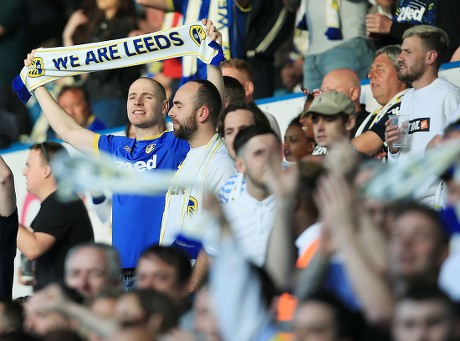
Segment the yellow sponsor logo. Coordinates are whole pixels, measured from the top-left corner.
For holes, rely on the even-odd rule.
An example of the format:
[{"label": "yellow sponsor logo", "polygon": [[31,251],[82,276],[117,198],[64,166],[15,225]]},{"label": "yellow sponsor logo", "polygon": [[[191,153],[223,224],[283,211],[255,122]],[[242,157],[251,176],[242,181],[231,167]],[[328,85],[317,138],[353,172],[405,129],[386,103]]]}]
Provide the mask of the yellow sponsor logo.
[{"label": "yellow sponsor logo", "polygon": [[35,78],[37,78],[42,76],[46,73],[45,72],[43,64],[43,59],[40,57],[35,57],[32,62],[31,65],[28,70],[28,77]]}]

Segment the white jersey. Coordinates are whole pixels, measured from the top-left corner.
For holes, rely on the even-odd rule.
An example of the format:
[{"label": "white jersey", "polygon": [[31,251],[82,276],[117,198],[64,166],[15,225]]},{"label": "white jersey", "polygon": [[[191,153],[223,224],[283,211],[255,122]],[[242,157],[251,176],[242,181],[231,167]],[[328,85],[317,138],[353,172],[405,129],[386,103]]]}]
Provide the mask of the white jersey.
[{"label": "white jersey", "polygon": [[172,185],[169,189],[166,196],[165,210],[163,216],[160,240],[160,244],[169,245],[173,243],[178,233],[183,232],[183,226],[191,227],[190,219],[195,217],[201,212],[203,196],[206,188],[210,189],[216,194],[225,181],[236,171],[222,139],[216,134],[207,145],[190,149],[185,159],[178,169],[174,177],[174,181],[181,183],[188,182],[194,184],[191,186]]}]

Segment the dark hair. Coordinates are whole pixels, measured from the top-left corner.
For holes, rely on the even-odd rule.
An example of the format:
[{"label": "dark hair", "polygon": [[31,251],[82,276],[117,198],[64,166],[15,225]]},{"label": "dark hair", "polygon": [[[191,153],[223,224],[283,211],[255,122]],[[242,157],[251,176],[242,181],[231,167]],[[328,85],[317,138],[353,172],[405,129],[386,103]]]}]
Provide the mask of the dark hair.
[{"label": "dark hair", "polygon": [[82,338],[76,331],[69,329],[61,329],[63,328],[59,329],[52,330],[46,333],[43,337],[43,341],[59,341],[63,340],[70,341],[82,341],[86,340]]},{"label": "dark hair", "polygon": [[161,83],[156,80],[149,77],[142,76],[137,79],[146,79],[154,83],[157,88],[158,91],[161,98],[159,98],[160,101],[164,101],[167,99],[166,96],[166,91],[164,87]]},{"label": "dark hair", "polygon": [[450,314],[452,315],[454,311],[454,305],[452,301],[447,294],[443,291],[436,285],[430,285],[417,283],[409,288],[404,292],[397,296],[397,302],[408,300],[418,302],[430,300],[436,300],[443,301],[447,306]]},{"label": "dark hair", "polygon": [[158,314],[162,316],[162,321],[159,327],[159,333],[165,333],[169,331],[176,326],[177,326],[179,318],[179,313],[177,309],[174,304],[168,296],[153,289],[137,289],[132,292],[138,298],[140,305],[147,316],[147,320],[152,314]]},{"label": "dark hair", "polygon": [[139,259],[146,259],[152,256],[156,256],[164,262],[172,266],[176,269],[179,284],[185,284],[189,279],[191,275],[192,270],[189,258],[186,252],[181,249],[175,247],[169,246],[163,246],[155,244],[149,247],[142,252]]},{"label": "dark hair", "polygon": [[24,320],[24,310],[21,304],[17,302],[5,299],[0,299],[0,305],[3,305],[2,321],[0,323],[7,326],[9,330],[13,331],[14,330],[21,330]]},{"label": "dark hair", "polygon": [[207,106],[210,112],[211,120],[213,126],[217,127],[218,122],[218,118],[221,112],[222,108],[222,101],[221,96],[217,88],[214,84],[207,80],[196,80],[192,81],[196,83],[200,86],[195,96],[193,103],[193,110],[195,111],[199,108],[203,106]]},{"label": "dark hair", "polygon": [[44,141],[46,142],[38,143],[34,144],[29,147],[30,150],[36,150],[40,151],[44,159],[48,164],[58,152],[63,153],[65,153],[68,157],[68,153],[67,151],[63,146],[63,145],[57,142],[52,142]]},{"label": "dark hair", "polygon": [[414,201],[410,201],[408,202],[403,202],[399,203],[392,208],[392,213],[394,214],[394,218],[396,219],[405,214],[411,212],[415,212],[424,215],[432,223],[439,234],[441,244],[449,244],[449,236],[445,232],[438,212],[431,208],[427,206]]},{"label": "dark hair", "polygon": [[223,68],[227,67],[236,69],[246,74],[249,80],[253,82],[253,72],[251,67],[245,60],[236,58],[230,58],[232,59],[225,60],[221,65],[222,69]]},{"label": "dark hair", "polygon": [[[100,28],[101,23],[105,20],[105,15],[103,11],[98,8],[96,0],[85,0],[82,4],[81,8],[90,21],[87,24],[81,25],[76,28],[72,36],[73,44],[80,44],[92,42],[91,39]],[[115,14],[114,18],[124,19],[124,25],[129,26],[133,28],[137,27],[136,20],[136,12],[134,2],[130,0],[120,0],[120,4]],[[104,32],[106,39],[102,40],[114,39],[114,33],[110,32],[112,30],[105,30],[108,32]]]},{"label": "dark hair", "polygon": [[236,136],[234,142],[234,146],[235,154],[238,155],[239,151],[243,148],[250,139],[256,136],[270,134],[274,136],[277,142],[281,145],[280,137],[268,126],[262,126],[252,125],[254,126],[245,127],[240,130]]},{"label": "dark hair", "polygon": [[17,330],[0,335],[0,341],[42,341],[44,340],[40,337],[33,335],[21,330]]},{"label": "dark hair", "polygon": [[298,127],[302,128],[302,125],[300,123],[301,114],[298,115],[289,122],[288,127],[291,126],[295,125],[296,126],[300,126]]},{"label": "dark hair", "polygon": [[58,101],[61,96],[62,96],[67,92],[80,92],[83,96],[84,99],[88,106],[90,106],[90,98],[88,92],[85,87],[74,85],[64,85],[59,92],[58,96],[57,97]]},{"label": "dark hair", "polygon": [[265,126],[270,127],[270,123],[266,115],[262,111],[254,102],[246,103],[243,101],[230,104],[219,117],[218,125],[217,130],[220,136],[224,137],[224,129],[225,129],[224,125],[225,119],[228,113],[238,110],[246,110],[251,112],[254,125],[261,126]]},{"label": "dark hair", "polygon": [[244,102],[246,98],[245,91],[243,85],[236,79],[232,77],[228,76],[223,76],[224,86],[224,92],[225,96],[224,96],[226,103]]},{"label": "dark hair", "polygon": [[460,130],[460,119],[450,124],[445,128],[444,129],[444,136],[446,136],[453,132],[459,132]]},{"label": "dark hair", "polygon": [[312,302],[315,302],[323,304],[329,307],[333,312],[335,325],[337,332],[337,338],[340,339],[344,338],[348,339],[355,340],[360,333],[361,323],[359,316],[348,309],[340,300],[330,293],[323,290],[318,290],[305,298],[298,306]]}]

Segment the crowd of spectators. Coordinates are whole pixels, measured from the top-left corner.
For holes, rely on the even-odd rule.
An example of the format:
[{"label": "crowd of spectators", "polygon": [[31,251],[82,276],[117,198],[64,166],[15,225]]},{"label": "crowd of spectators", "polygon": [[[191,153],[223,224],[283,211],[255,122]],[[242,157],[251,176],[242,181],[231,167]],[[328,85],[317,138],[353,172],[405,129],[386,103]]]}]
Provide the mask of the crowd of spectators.
[{"label": "crowd of spectators", "polygon": [[[456,1],[366,0],[335,0],[231,1],[125,0],[44,1],[39,9],[34,1],[10,1],[0,13],[0,136],[1,148],[20,140],[31,145],[23,173],[28,192],[36,196],[42,205],[30,227],[19,224],[14,182],[21,181],[0,155],[0,340],[182,340],[186,341],[333,340],[460,341],[460,88],[439,76],[440,64],[457,58],[460,40],[455,23],[460,22],[460,8]],[[35,89],[27,108],[15,99],[8,83],[24,67],[32,66],[35,45],[68,46],[131,36],[200,20],[211,40],[222,47],[226,60],[218,65],[204,64],[188,57],[145,66],[93,72],[87,75],[68,77]],[[102,193],[78,193],[70,203],[59,200],[60,183],[55,161],[69,158],[62,143],[66,143],[93,159],[105,153],[115,172],[128,168],[133,179],[145,171],[153,176],[167,170],[174,174],[170,183],[151,195],[116,184]],[[274,115],[261,110],[253,100],[274,95],[274,89],[285,86],[289,92],[299,86],[305,94],[305,106],[282,132]],[[81,196],[89,196],[94,206],[111,209],[111,245],[98,242]],[[12,298],[14,260],[17,248],[24,255],[17,276],[19,283],[33,287],[31,296]],[[298,41],[298,30],[308,31],[305,53],[285,56],[285,41]],[[371,94],[379,105],[369,113],[360,101],[362,78],[369,78]],[[104,128],[125,127],[127,136],[104,134]],[[393,118],[409,117],[399,126]],[[173,18],[162,12],[176,11]]]}]

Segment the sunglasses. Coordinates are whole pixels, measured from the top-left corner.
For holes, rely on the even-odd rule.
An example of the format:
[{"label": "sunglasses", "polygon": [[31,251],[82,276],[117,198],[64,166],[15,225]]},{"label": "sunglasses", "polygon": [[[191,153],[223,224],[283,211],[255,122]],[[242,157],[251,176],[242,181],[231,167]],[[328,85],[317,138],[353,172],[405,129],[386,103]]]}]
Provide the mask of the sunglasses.
[{"label": "sunglasses", "polygon": [[322,93],[323,91],[320,89],[316,89],[310,90],[303,87],[301,87],[301,91],[302,91],[304,95],[309,96],[315,97]]}]

